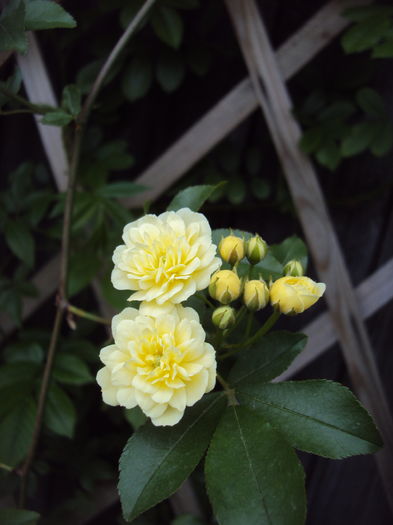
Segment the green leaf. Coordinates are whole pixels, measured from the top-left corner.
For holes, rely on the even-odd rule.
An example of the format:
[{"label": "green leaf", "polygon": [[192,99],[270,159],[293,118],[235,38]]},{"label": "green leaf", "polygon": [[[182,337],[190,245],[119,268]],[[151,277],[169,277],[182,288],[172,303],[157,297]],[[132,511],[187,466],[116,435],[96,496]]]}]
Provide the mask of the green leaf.
[{"label": "green leaf", "polygon": [[[251,269],[251,278],[256,279],[262,277],[265,281],[270,282],[270,280],[275,280],[283,276],[283,265],[276,259],[272,253],[268,252],[262,261],[255,265]],[[247,263],[246,267],[246,271],[249,271],[249,266]]]},{"label": "green leaf", "polygon": [[130,64],[125,70],[122,79],[122,91],[124,95],[129,101],[133,102],[145,96],[149,90],[151,86],[153,78],[153,73],[151,61],[146,57],[135,57]]},{"label": "green leaf", "polygon": [[[121,10],[120,15],[120,22],[123,29],[126,29],[130,22],[136,15],[143,5],[145,0],[133,0],[133,1],[124,5]],[[150,12],[143,19],[138,26],[139,31],[146,23],[148,19]]]},{"label": "green leaf", "polygon": [[263,200],[267,199],[271,193],[271,187],[269,182],[267,179],[255,176],[251,178],[250,184],[253,195],[258,199]]},{"label": "green leaf", "polygon": [[370,416],[354,396],[349,389],[335,382],[322,380],[309,380],[278,383],[254,383],[247,385],[244,381],[239,388],[236,395],[240,402],[245,404],[257,412],[273,425],[285,438],[290,444],[298,449],[334,459],[338,459],[359,454],[366,454],[376,452],[382,444],[380,436]]},{"label": "green leaf", "polygon": [[228,185],[226,189],[226,195],[230,203],[234,205],[238,205],[245,201],[246,195],[246,186],[243,179],[239,175],[231,178]]},{"label": "green leaf", "polygon": [[101,267],[97,263],[97,255],[94,254],[88,251],[80,251],[72,255],[70,262],[70,267],[68,281],[68,293],[70,297],[75,295],[88,286]]},{"label": "green leaf", "polygon": [[138,406],[131,409],[124,409],[124,414],[126,419],[135,431],[136,430],[147,422],[147,417]]},{"label": "green leaf", "polygon": [[158,82],[164,91],[170,93],[176,90],[181,84],[185,75],[185,66],[183,61],[179,54],[169,50],[166,50],[160,54],[156,68],[156,77]]},{"label": "green leaf", "polygon": [[283,266],[291,260],[295,259],[301,262],[301,263],[305,271],[307,269],[307,265],[308,257],[307,248],[305,244],[298,236],[293,236],[286,239],[279,244],[269,246],[269,251]]},{"label": "green leaf", "polygon": [[[0,86],[4,87],[6,90],[10,91],[15,94],[18,93],[21,86],[22,79],[20,69],[16,66],[14,74],[8,77],[6,81],[0,81]],[[8,96],[0,91],[0,107],[6,104],[9,100]],[[0,24],[1,26],[1,19]],[[1,34],[1,28],[0,33]],[[0,37],[1,40],[1,35]]]},{"label": "green leaf", "polygon": [[192,186],[180,191],[172,200],[166,209],[169,211],[175,211],[185,207],[187,207],[194,211],[198,211],[210,196],[214,193],[216,189],[221,188],[225,183],[225,181],[214,186],[212,185],[206,185]]},{"label": "green leaf", "polygon": [[341,155],[338,146],[332,141],[323,145],[316,153],[316,158],[320,164],[324,166],[333,171],[337,168],[341,161]]},{"label": "green leaf", "polygon": [[307,341],[307,335],[283,331],[276,331],[263,337],[255,344],[250,348],[242,352],[230,372],[228,380],[231,385],[245,382],[249,383],[256,382],[268,382],[284,372],[305,346]]},{"label": "green leaf", "polygon": [[56,110],[45,113],[41,121],[43,125],[44,124],[56,126],[63,127],[69,124],[73,120],[73,116],[60,109],[56,109]]},{"label": "green leaf", "polygon": [[9,288],[0,291],[0,309],[8,314],[14,321],[18,325],[20,325],[22,310],[22,302],[20,293],[14,288]]},{"label": "green leaf", "polygon": [[9,508],[2,508],[0,511],[0,522],[4,525],[36,525],[40,516],[39,514],[33,511],[21,509]]},{"label": "green leaf", "polygon": [[119,490],[124,518],[129,521],[171,495],[191,473],[199,462],[209,443],[220,413],[225,405],[225,398],[220,394],[207,395],[193,407],[186,410],[185,414],[180,422],[172,427],[156,427],[148,423],[136,431],[128,442],[120,459],[120,471]]},{"label": "green leaf", "polygon": [[393,38],[391,38],[378,45],[373,48],[372,57],[373,58],[389,58],[393,57]]},{"label": "green leaf", "polygon": [[44,420],[47,427],[55,433],[64,437],[72,438],[74,434],[74,429],[77,417],[75,408],[71,400],[64,390],[55,384],[53,382],[49,388],[45,411]]},{"label": "green leaf", "polygon": [[382,156],[386,154],[391,150],[393,143],[393,128],[392,123],[388,120],[387,120],[377,125],[375,135],[370,145],[370,149],[373,155],[378,157]]},{"label": "green leaf", "polygon": [[54,2],[45,0],[34,0],[26,3],[26,15],[25,24],[27,30],[41,30],[57,28],[72,28],[76,27],[76,20],[58,4]]},{"label": "green leaf", "polygon": [[93,382],[94,379],[85,363],[76,356],[62,353],[61,353],[56,356],[54,364],[53,375],[55,379],[62,383],[76,385],[82,385]]},{"label": "green leaf", "polygon": [[31,398],[27,397],[22,400],[18,405],[1,420],[0,425],[0,462],[10,466],[15,467],[26,455],[32,440],[36,412],[36,408],[35,404]]},{"label": "green leaf", "polygon": [[34,238],[24,222],[18,218],[14,220],[9,220],[6,224],[4,233],[6,241],[9,247],[14,254],[28,266],[32,267],[34,263],[35,253],[35,245]]},{"label": "green leaf", "polygon": [[337,121],[343,121],[356,112],[356,108],[354,104],[351,103],[344,100],[339,100],[330,104],[325,108],[320,111],[318,115],[318,120],[325,123],[329,121],[333,121],[335,126]]},{"label": "green leaf", "polygon": [[101,166],[105,167],[109,171],[123,170],[131,167],[134,163],[134,158],[127,152],[128,144],[126,140],[116,140],[109,142],[102,146],[100,146],[96,154],[98,160]]},{"label": "green leaf", "polygon": [[341,39],[341,43],[343,48],[346,53],[350,53],[361,52],[371,48],[378,43],[390,27],[390,20],[384,16],[378,15],[376,16],[369,17],[353,26],[345,32]]},{"label": "green leaf", "polygon": [[299,145],[301,150],[306,153],[310,154],[314,152],[320,147],[322,139],[322,131],[320,127],[312,127],[304,132],[301,138]]},{"label": "green leaf", "polygon": [[107,198],[126,198],[132,195],[143,192],[146,188],[145,186],[130,182],[121,181],[108,184],[100,187],[97,192],[100,196]]},{"label": "green leaf", "polygon": [[154,11],[151,21],[156,35],[165,43],[171,47],[176,49],[180,46],[183,36],[183,21],[179,14],[173,8],[161,6]]},{"label": "green leaf", "polygon": [[373,140],[376,134],[377,126],[374,122],[367,121],[356,125],[352,127],[348,136],[344,138],[341,144],[341,153],[343,157],[348,157],[356,155],[364,151],[369,147]]},{"label": "green leaf", "polygon": [[62,95],[62,106],[66,112],[71,114],[72,116],[76,116],[80,113],[81,109],[81,92],[80,87],[74,84],[71,84],[64,87]]},{"label": "green leaf", "polygon": [[375,90],[366,87],[357,91],[356,96],[356,100],[358,104],[365,113],[373,117],[380,118],[385,116],[386,110],[384,102],[381,96]]},{"label": "green leaf", "polygon": [[35,363],[39,364],[42,363],[44,356],[44,352],[42,348],[39,344],[33,342],[25,341],[19,341],[7,346],[4,351],[4,357],[7,362],[12,363],[22,362],[29,363]]},{"label": "green leaf", "polygon": [[241,406],[228,407],[215,432],[206,458],[205,469],[207,490],[217,521],[222,525],[270,525],[275,524],[300,525],[304,523],[306,511],[306,500],[304,486],[304,471],[294,451],[282,437],[260,416]]},{"label": "green leaf", "polygon": [[21,53],[26,53],[28,45],[25,33],[25,3],[21,0],[9,1],[3,11],[0,20],[0,51],[13,51],[15,50]]},{"label": "green leaf", "polygon": [[386,17],[393,15],[393,7],[384,5],[369,5],[365,6],[348,8],[343,11],[343,15],[352,21],[357,22],[369,19],[371,17],[377,16]]}]

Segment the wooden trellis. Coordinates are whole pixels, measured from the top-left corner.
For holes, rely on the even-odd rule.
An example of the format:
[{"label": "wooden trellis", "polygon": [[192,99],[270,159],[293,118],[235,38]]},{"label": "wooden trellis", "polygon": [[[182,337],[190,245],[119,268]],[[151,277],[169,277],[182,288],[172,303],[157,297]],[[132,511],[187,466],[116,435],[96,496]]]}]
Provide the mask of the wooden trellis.
[{"label": "wooden trellis", "polygon": [[[381,476],[391,508],[393,508],[393,424],[363,320],[379,309],[393,297],[393,260],[389,261],[353,291],[345,265],[312,164],[297,148],[300,131],[292,116],[290,99],[285,82],[333,40],[348,23],[340,14],[349,5],[370,3],[365,0],[352,1],[336,0],[328,3],[274,53],[255,0],[225,0],[250,76],[239,83],[146,170],[135,181],[151,188],[142,195],[124,201],[130,207],[136,207],[144,199],[155,200],[221,140],[255,110],[261,108],[283,167],[318,273],[327,286],[328,311],[318,317],[303,330],[309,335],[309,343],[306,349],[280,379],[288,378],[321,354],[339,340],[355,390],[377,420],[385,442],[385,447],[376,457]],[[32,102],[56,104],[56,100],[38,47],[32,34],[27,57],[18,57],[27,93]],[[36,121],[59,192],[64,189],[65,175],[68,168],[58,129],[42,125]],[[25,300],[22,318],[27,318],[54,293],[57,285],[56,278],[59,260],[58,255],[36,274],[33,280],[41,294],[39,298]],[[0,315],[3,331],[9,334],[15,326],[7,319]]]}]

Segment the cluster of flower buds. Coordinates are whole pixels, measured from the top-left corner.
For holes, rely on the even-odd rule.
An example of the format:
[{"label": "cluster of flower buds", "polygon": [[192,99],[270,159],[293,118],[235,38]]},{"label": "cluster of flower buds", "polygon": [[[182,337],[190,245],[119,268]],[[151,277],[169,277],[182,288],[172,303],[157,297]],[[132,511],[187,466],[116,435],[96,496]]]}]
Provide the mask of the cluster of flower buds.
[{"label": "cluster of flower buds", "polygon": [[269,303],[282,313],[289,315],[300,313],[311,306],[323,295],[325,288],[324,283],[316,283],[304,275],[304,269],[302,263],[295,259],[288,261],[283,268],[284,277],[278,279],[268,285],[262,278],[258,279],[240,278],[237,273],[239,263],[245,258],[251,266],[257,265],[266,255],[268,251],[268,244],[257,234],[246,241],[232,234],[222,239],[218,247],[219,254],[223,260],[232,266],[232,270],[221,270],[212,275],[209,287],[210,297],[222,304],[213,312],[212,319],[213,323],[220,329],[224,330],[233,326],[236,320],[236,310],[230,304],[240,298],[248,310],[255,312],[265,308]]},{"label": "cluster of flower buds", "polygon": [[258,280],[252,280],[240,278],[237,273],[237,266],[245,256],[250,264],[254,265],[261,261],[266,255],[268,248],[267,244],[258,234],[246,241],[234,235],[229,235],[221,240],[218,247],[219,254],[223,260],[232,266],[232,270],[221,270],[212,275],[209,287],[209,293],[211,297],[223,305],[219,307],[213,312],[212,319],[214,324],[221,329],[227,329],[235,323],[236,317],[236,312],[234,308],[228,305],[240,298],[248,309],[255,312],[265,307],[269,301],[269,289],[266,283],[262,279]]}]

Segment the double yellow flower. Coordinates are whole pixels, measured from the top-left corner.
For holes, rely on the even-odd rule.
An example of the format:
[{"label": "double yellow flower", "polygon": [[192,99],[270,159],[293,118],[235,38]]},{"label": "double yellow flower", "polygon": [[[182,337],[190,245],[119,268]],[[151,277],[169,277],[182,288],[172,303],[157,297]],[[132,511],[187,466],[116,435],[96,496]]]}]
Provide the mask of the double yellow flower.
[{"label": "double yellow flower", "polygon": [[117,247],[113,254],[114,269],[112,273],[112,282],[115,288],[134,292],[128,300],[141,301],[140,309],[127,308],[114,318],[112,328],[114,344],[102,349],[99,357],[105,366],[97,373],[97,381],[101,387],[104,401],[109,404],[131,408],[138,405],[155,425],[174,425],[180,420],[186,407],[195,404],[204,394],[214,389],[216,377],[216,361],[214,348],[204,340],[206,336],[197,314],[192,308],[184,308],[181,304],[197,291],[207,288],[212,274],[219,268],[221,261],[216,255],[216,247],[212,242],[210,225],[202,214],[184,208],[176,212],[166,212],[158,216],[148,215],[127,225],[123,232],[124,244]]}]

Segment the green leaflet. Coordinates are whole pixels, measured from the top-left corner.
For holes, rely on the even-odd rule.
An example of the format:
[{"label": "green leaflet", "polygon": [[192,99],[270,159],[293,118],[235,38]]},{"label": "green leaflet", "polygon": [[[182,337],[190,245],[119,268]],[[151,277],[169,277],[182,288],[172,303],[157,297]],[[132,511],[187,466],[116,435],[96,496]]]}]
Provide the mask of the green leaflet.
[{"label": "green leaflet", "polygon": [[309,380],[307,381],[295,381],[272,384],[268,383],[256,383],[248,384],[244,382],[239,386],[236,395],[240,403],[247,405],[269,422],[282,434],[291,445],[298,449],[334,459],[338,459],[359,454],[366,454],[376,452],[382,444],[380,436],[370,416],[357,400],[350,390],[335,382],[323,380]]},{"label": "green leaflet", "polygon": [[239,383],[240,390],[242,384],[248,384],[254,382],[266,382],[271,380],[284,372],[295,358],[303,349],[307,341],[306,335],[283,331],[277,331],[263,337],[254,345],[251,348],[241,352],[235,364],[231,370],[228,379],[231,385]]},{"label": "green leaflet", "polygon": [[216,189],[220,188],[226,182],[223,182],[216,185],[202,185],[189,187],[181,191],[174,197],[170,203],[167,208],[168,211],[175,211],[182,208],[187,207],[194,211],[198,211],[209,197],[214,193]]},{"label": "green leaflet", "polygon": [[218,418],[225,405],[225,397],[221,394],[212,394],[206,396],[193,407],[186,410],[185,415],[179,423],[172,427],[154,427],[150,422],[138,429],[129,440],[120,459],[120,467],[119,492],[125,519],[132,520],[140,514],[171,495],[193,471],[203,455],[208,445],[217,423]]},{"label": "green leaflet", "polygon": [[300,525],[304,523],[306,504],[303,469],[294,451],[275,429],[261,417],[243,406],[228,407],[218,426],[211,443],[206,459],[205,469],[207,489],[219,525],[273,525],[277,524]]}]

